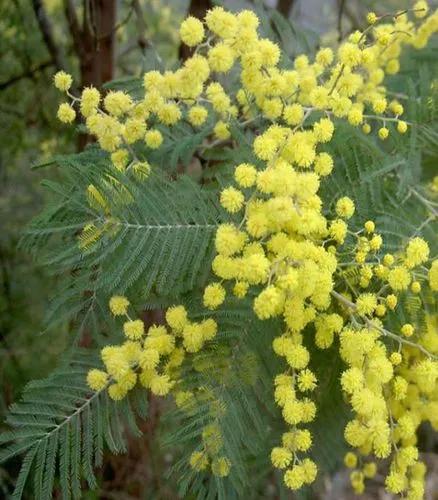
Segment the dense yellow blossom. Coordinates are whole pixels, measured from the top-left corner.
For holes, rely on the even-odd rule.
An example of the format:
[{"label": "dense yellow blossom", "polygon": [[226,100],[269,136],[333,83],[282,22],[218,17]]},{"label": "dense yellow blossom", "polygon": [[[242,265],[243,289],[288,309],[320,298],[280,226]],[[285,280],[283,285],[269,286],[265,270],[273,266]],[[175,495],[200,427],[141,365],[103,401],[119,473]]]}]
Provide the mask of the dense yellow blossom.
[{"label": "dense yellow blossom", "polygon": [[205,121],[206,120],[208,115],[208,111],[205,107],[201,106],[195,106],[191,107],[188,113],[188,119],[190,123],[194,126],[198,127],[202,125]]},{"label": "dense yellow blossom", "polygon": [[82,115],[86,118],[91,115],[96,113],[100,100],[100,93],[96,88],[92,87],[88,87],[83,89],[81,97],[80,107]]},{"label": "dense yellow blossom", "polygon": [[[382,141],[396,130],[403,135],[408,129],[402,104],[391,98],[384,84],[385,75],[399,72],[402,45],[421,48],[438,28],[438,14],[431,14],[417,27],[412,18],[426,17],[427,3],[417,2],[414,13],[381,17],[369,12],[367,29],[353,33],[336,48],[321,48],[313,59],[301,54],[290,65],[283,64],[279,45],[258,35],[258,17],[249,10],[233,14],[218,6],[210,10],[203,21],[190,16],[180,26],[181,41],[193,49],[192,55],[176,71],[149,71],[143,77],[144,95],[138,100],[123,91],[108,91],[100,108],[101,96],[95,88],[84,89],[78,102],[87,127],[119,171],[128,172],[145,163],[146,178],[151,167],[147,161],[135,157],[137,144],[148,150],[160,148],[171,132],[187,121],[192,127],[211,127],[203,147],[212,148],[219,144],[231,147],[237,142],[234,128],[254,124],[251,159],[237,160],[219,196],[226,218],[217,226],[212,271],[216,278],[204,288],[203,305],[210,310],[221,308],[229,290],[239,300],[250,295],[256,320],[282,319],[283,330],[272,339],[272,349],[284,364],[273,383],[274,398],[284,419],[285,431],[271,453],[272,466],[284,470],[284,482],[292,491],[314,481],[318,470],[313,461],[301,455],[312,446],[312,436],[306,425],[314,420],[318,406],[310,399],[318,382],[312,367],[312,349],[337,349],[344,366],[340,381],[342,391],[352,410],[352,418],[345,427],[345,440],[355,450],[345,456],[354,490],[362,493],[366,479],[376,475],[375,462],[364,464],[362,455],[391,461],[386,483],[388,491],[418,498],[423,479],[415,441],[416,430],[424,419],[438,428],[436,385],[438,378],[438,363],[424,352],[438,353],[438,345],[431,334],[424,335],[409,323],[399,325],[398,334],[387,330],[385,321],[405,294],[420,292],[428,274],[430,289],[438,291],[438,260],[428,266],[429,248],[423,239],[414,236],[403,251],[383,256],[384,234],[377,234],[375,220],[359,220],[353,199],[340,193],[329,207],[324,206],[319,194],[320,185],[335,167],[335,159],[326,150],[341,119],[369,134],[373,129]],[[168,308],[165,325],[153,325],[145,333],[143,321],[128,317],[128,299],[114,296],[109,303],[114,316],[127,316],[123,328],[127,340],[122,345],[105,347],[101,352],[105,371],[91,370],[87,382],[92,390],[101,390],[109,384],[108,393],[115,401],[123,398],[138,383],[156,395],[174,394],[178,408],[186,409],[197,402],[195,394],[185,391],[179,370],[186,361],[199,370],[203,347],[221,333],[212,318],[194,322],[183,305]],[[201,446],[189,458],[194,471],[209,470],[219,478],[230,475],[233,465],[222,451],[223,440],[220,429],[214,425],[203,428]],[[75,120],[75,109],[65,102],[58,114],[62,122]],[[108,211],[107,203],[93,185],[90,195],[103,211]],[[64,76],[56,76],[55,85],[66,91],[72,83]],[[236,73],[238,89],[230,93],[227,83]],[[350,254],[345,277],[341,259]],[[415,349],[417,338],[424,350]]]},{"label": "dense yellow blossom", "polygon": [[162,133],[158,130],[148,130],[145,135],[145,139],[146,145],[152,149],[156,149],[159,148],[163,141]]},{"label": "dense yellow blossom", "polygon": [[221,194],[220,200],[223,207],[229,212],[234,213],[238,211],[242,208],[244,201],[244,197],[242,193],[238,190],[233,187],[230,187],[223,190]]},{"label": "dense yellow blossom", "polygon": [[429,254],[429,247],[426,241],[421,238],[417,237],[409,241],[406,250],[406,259],[405,261],[408,268],[412,268],[417,266],[423,263],[428,260]]},{"label": "dense yellow blossom", "polygon": [[412,279],[410,274],[407,268],[403,266],[397,266],[390,270],[388,277],[388,282],[391,287],[394,291],[399,291],[407,289]]},{"label": "dense yellow blossom", "polygon": [[141,338],[144,333],[144,325],[142,321],[140,320],[135,320],[131,321],[131,320],[126,322],[123,326],[124,332],[127,338],[133,340],[137,340]]}]

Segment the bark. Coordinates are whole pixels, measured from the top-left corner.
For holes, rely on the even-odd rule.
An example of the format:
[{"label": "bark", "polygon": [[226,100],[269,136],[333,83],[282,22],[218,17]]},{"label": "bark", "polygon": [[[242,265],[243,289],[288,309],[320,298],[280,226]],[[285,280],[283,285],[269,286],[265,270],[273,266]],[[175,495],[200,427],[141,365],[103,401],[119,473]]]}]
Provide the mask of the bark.
[{"label": "bark", "polygon": [[[73,43],[74,48],[79,60],[81,80],[81,88],[92,86],[100,89],[104,83],[114,79],[114,67],[116,15],[116,0],[83,0],[83,13],[82,26],[79,20],[72,0],[64,0],[64,9]],[[81,151],[91,140],[90,136],[81,133],[79,137],[78,147]]]},{"label": "bark", "polygon": [[111,80],[114,76],[114,50],[116,15],[116,0],[84,0],[82,27],[80,24],[72,0],[65,0],[65,12],[76,53],[79,58],[81,77],[81,86],[88,86],[92,85],[99,88],[106,82]]}]

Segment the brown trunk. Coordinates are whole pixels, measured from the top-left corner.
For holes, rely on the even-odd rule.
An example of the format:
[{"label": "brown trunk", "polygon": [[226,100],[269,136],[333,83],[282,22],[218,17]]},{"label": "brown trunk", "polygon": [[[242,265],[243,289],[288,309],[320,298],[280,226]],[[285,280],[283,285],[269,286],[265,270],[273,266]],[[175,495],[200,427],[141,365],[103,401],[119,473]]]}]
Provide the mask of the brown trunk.
[{"label": "brown trunk", "polygon": [[[212,8],[212,4],[211,0],[191,0],[187,15],[193,16],[200,19],[204,18],[207,11]],[[192,49],[184,44],[181,44],[179,50],[179,55],[181,60],[185,60],[190,57],[191,53],[192,53]]]},{"label": "brown trunk", "polygon": [[[81,87],[93,86],[100,89],[104,83],[114,78],[114,56],[116,13],[116,0],[83,0],[83,21],[81,26],[78,20],[76,11],[72,0],[64,0],[65,11],[75,50],[79,60],[81,79]],[[91,139],[87,134],[80,134],[78,142],[78,149],[82,150]]]},{"label": "brown trunk", "polygon": [[[92,86],[100,89],[104,83],[114,79],[114,28],[116,24],[116,0],[84,0],[83,7],[84,11],[82,35],[82,55],[80,59],[81,83],[82,88]],[[86,134],[80,134],[78,141],[79,150],[83,149],[87,143],[91,142],[91,137]]]},{"label": "brown trunk", "polygon": [[116,4],[115,0],[84,0],[84,13],[82,35],[82,43],[83,47],[80,61],[81,77],[81,82],[82,86],[88,86],[92,85],[99,88],[106,82],[111,80],[114,76],[114,30],[116,22]]}]

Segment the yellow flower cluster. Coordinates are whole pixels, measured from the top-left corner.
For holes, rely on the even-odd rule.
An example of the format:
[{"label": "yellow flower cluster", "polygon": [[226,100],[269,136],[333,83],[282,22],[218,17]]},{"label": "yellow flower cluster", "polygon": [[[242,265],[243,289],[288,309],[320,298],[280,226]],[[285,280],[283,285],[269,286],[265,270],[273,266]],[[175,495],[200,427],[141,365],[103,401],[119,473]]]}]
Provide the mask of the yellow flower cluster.
[{"label": "yellow flower cluster", "polygon": [[[304,426],[315,418],[316,406],[308,394],[317,387],[317,378],[309,367],[310,352],[303,342],[303,331],[309,324],[314,326],[316,347],[326,349],[338,338],[340,356],[347,365],[340,382],[356,416],[345,428],[345,439],[362,455],[373,454],[376,458],[394,457],[385,485],[391,493],[407,492],[410,499],[420,498],[423,471],[415,444],[415,430],[424,419],[436,425],[438,365],[429,354],[438,352],[438,344],[426,336],[416,344],[406,338],[417,335],[409,323],[400,327],[400,336],[385,329],[381,318],[397,307],[397,296],[402,292],[420,293],[429,252],[428,243],[417,237],[410,240],[403,255],[379,257],[383,237],[375,232],[375,222],[367,221],[361,231],[355,233],[354,266],[359,268],[356,285],[365,289],[378,282],[383,285],[379,293],[340,294],[334,290],[335,277],[343,277],[335,254],[349,234],[348,221],[355,214],[354,201],[345,196],[335,201],[334,218],[327,220],[318,192],[321,180],[333,170],[333,158],[322,149],[335,133],[335,119],[342,118],[369,134],[372,121],[382,122],[377,135],[383,140],[390,134],[388,124],[394,122],[399,133],[406,133],[408,124],[400,119],[404,106],[390,99],[383,84],[384,75],[398,73],[402,45],[422,47],[438,28],[438,13],[433,13],[417,28],[407,12],[381,18],[370,12],[368,29],[354,33],[336,49],[321,48],[312,62],[306,55],[297,56],[291,69],[282,67],[280,47],[257,34],[258,17],[248,9],[235,15],[217,6],[208,12],[204,22],[189,16],[181,25],[180,38],[195,51],[176,71],[150,71],[144,75],[144,98],[136,103],[126,92],[110,92],[102,99],[97,89],[85,89],[77,103],[89,129],[104,150],[109,151],[115,168],[123,170],[142,163],[134,154],[131,145],[142,140],[150,150],[162,146],[162,130],[183,120],[199,128],[210,118],[215,125],[212,132],[218,143],[230,140],[232,122],[240,126],[262,123],[252,144],[255,161],[235,165],[233,185],[223,188],[219,203],[231,214],[229,222],[220,225],[215,236],[216,255],[211,266],[217,280],[204,288],[203,305],[212,310],[221,306],[229,292],[242,299],[253,286],[257,291],[252,307],[259,320],[282,316],[285,331],[273,341],[273,350],[282,360],[284,369],[274,380],[274,397],[287,427],[280,444],[271,451],[272,466],[284,470],[284,483],[293,491],[316,480],[317,465],[304,455],[312,445],[312,436]],[[92,370],[87,381],[95,391],[107,387],[111,398],[121,399],[138,381],[157,395],[166,395],[178,381],[178,369],[187,353],[196,353],[216,335],[217,325],[212,319],[191,323],[182,305],[167,310],[167,326],[153,326],[145,333],[142,320],[131,320],[127,314],[129,302],[123,297],[113,297],[109,305],[113,314],[128,317],[123,327],[127,342],[119,346],[108,346],[101,351],[106,371]],[[227,458],[211,451],[221,439],[214,428],[203,433],[203,450],[193,452],[190,461],[195,470],[211,469],[219,477],[228,475],[231,465]],[[352,471],[352,483],[357,493],[363,490],[365,478],[373,477],[377,469],[373,461],[357,468],[357,457],[345,459]],[[234,96],[227,93],[221,75],[235,69],[240,87]],[[75,119],[73,106],[64,102],[57,114],[66,123]],[[438,290],[438,265],[436,260],[428,270],[430,289]],[[55,79],[57,87],[68,92],[71,82],[60,74]],[[392,353],[382,339],[387,335],[401,347]],[[192,395],[179,393],[176,404],[185,405]],[[413,12],[417,18],[424,17],[421,5]]]},{"label": "yellow flower cluster", "polygon": [[[345,429],[345,439],[352,447],[357,448],[357,455],[348,452],[345,458],[346,465],[352,469],[351,482],[354,489],[359,495],[365,488],[364,480],[375,475],[375,464],[363,463],[366,457],[373,454],[376,459],[391,457],[391,465],[385,484],[388,492],[402,494],[413,500],[423,498],[424,488],[423,478],[425,470],[424,466],[419,460],[416,445],[416,431],[422,422],[428,421],[435,427],[437,423],[435,415],[438,392],[438,349],[436,317],[429,317],[426,331],[417,332],[411,323],[401,324],[399,335],[387,330],[381,320],[389,310],[395,310],[398,302],[397,295],[408,293],[409,284],[413,281],[410,292],[417,293],[422,289],[420,281],[427,282],[423,266],[429,259],[429,246],[422,238],[414,237],[408,241],[404,250],[397,255],[387,254],[380,260],[370,247],[376,235],[374,222],[368,220],[364,226],[365,237],[362,231],[356,232],[356,259],[360,271],[355,279],[348,280],[349,286],[371,287],[379,289],[378,293],[365,292],[358,294],[353,302],[349,293],[342,295],[335,292],[335,296],[346,308],[345,312],[353,317],[352,322],[343,328],[339,336],[341,357],[348,367],[341,376],[341,386],[351,405],[354,416]],[[399,349],[391,351],[384,342],[385,337],[389,338]],[[378,262],[374,264],[366,262],[367,258]],[[433,272],[436,260],[431,266],[429,273]],[[379,242],[378,249],[383,242],[380,236]]]},{"label": "yellow flower cluster", "polygon": [[[180,35],[183,42],[196,50],[179,70],[166,72],[150,71],[144,75],[145,96],[141,101],[135,101],[124,91],[111,91],[103,98],[96,88],[85,88],[79,98],[69,93],[73,77],[62,71],[54,76],[55,87],[67,94],[72,103],[62,103],[57,114],[61,122],[70,123],[76,118],[76,103],[90,133],[96,136],[101,147],[112,153],[122,150],[134,161],[138,161],[130,145],[141,140],[151,149],[159,148],[164,138],[157,125],[172,126],[184,118],[195,127],[202,126],[210,114],[216,121],[214,132],[219,139],[227,139],[229,135],[228,121],[240,115],[251,118],[259,114],[283,128],[275,127],[260,138],[255,146],[256,155],[269,162],[276,158],[306,168],[312,166],[321,175],[330,170],[330,160],[325,156],[320,157],[315,151],[317,144],[329,140],[333,131],[331,120],[324,119],[307,132],[293,131],[287,127],[303,125],[304,117],[313,111],[323,111],[326,116],[346,118],[353,126],[362,125],[367,133],[371,130],[369,122],[383,121],[378,136],[385,140],[390,133],[385,123],[396,122],[399,133],[407,132],[407,123],[398,118],[403,114],[403,106],[396,101],[388,101],[382,82],[385,74],[398,73],[401,48],[405,43],[421,49],[438,27],[438,14],[432,14],[416,29],[406,13],[394,16],[393,22],[381,22],[373,13],[369,15],[370,26],[363,33],[355,32],[335,52],[329,48],[321,48],[312,64],[305,55],[297,56],[293,69],[282,69],[278,67],[281,55],[279,47],[268,39],[260,39],[257,33],[258,19],[253,12],[247,10],[234,15],[218,6],[207,13],[205,23],[191,16],[181,23]],[[233,99],[215,78],[215,74],[228,72],[239,63],[241,87]],[[425,17],[427,2],[418,2],[426,5],[413,9],[417,17]]]},{"label": "yellow flower cluster", "polygon": [[123,344],[107,346],[102,349],[101,356],[106,371],[94,369],[89,372],[87,381],[92,390],[102,390],[107,388],[111,399],[120,400],[139,382],[143,387],[150,389],[153,394],[163,396],[169,393],[178,379],[178,369],[183,363],[186,353],[193,353],[199,351],[205,343],[215,337],[217,330],[216,322],[211,318],[198,323],[189,321],[186,310],[183,306],[176,306],[168,309],[166,315],[167,327],[163,325],[152,325],[146,333],[142,319],[131,319],[128,313],[129,301],[125,296],[114,296],[110,299],[109,307],[113,315],[127,318],[123,325],[123,330],[126,340]]},{"label": "yellow flower cluster", "polygon": [[191,454],[190,461],[191,467],[196,471],[206,470],[210,465],[211,471],[215,476],[222,477],[228,476],[231,467],[231,463],[229,459],[222,455],[223,440],[220,429],[217,424],[209,424],[202,430],[202,439],[203,447],[202,451],[195,451]]},{"label": "yellow flower cluster", "polygon": [[409,499],[417,500],[424,498],[424,484],[425,466],[419,459],[416,431],[422,422],[429,421],[434,429],[438,429],[438,363],[437,320],[436,316],[428,318],[427,333],[419,340],[421,347],[427,348],[431,356],[425,357],[420,349],[404,344],[400,352],[394,352],[387,358],[386,349],[379,339],[379,331],[367,329],[359,332],[343,331],[341,335],[341,353],[350,366],[343,374],[341,381],[344,391],[348,394],[356,417],[349,422],[345,430],[345,437],[348,443],[357,449],[357,455],[350,452],[345,457],[345,464],[354,470],[351,474],[352,486],[358,494],[364,492],[364,480],[375,475],[376,467],[374,462],[364,464],[365,457],[372,454],[377,458],[385,458],[391,455],[390,468],[384,484],[389,493],[400,494]]}]

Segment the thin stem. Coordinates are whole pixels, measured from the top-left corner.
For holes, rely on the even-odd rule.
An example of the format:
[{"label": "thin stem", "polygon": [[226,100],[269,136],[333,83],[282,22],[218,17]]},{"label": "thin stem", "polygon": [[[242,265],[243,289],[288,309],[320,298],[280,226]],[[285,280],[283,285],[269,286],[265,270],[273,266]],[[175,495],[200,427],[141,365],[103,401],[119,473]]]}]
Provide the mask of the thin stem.
[{"label": "thin stem", "polygon": [[[377,330],[384,335],[390,337],[398,342],[418,349],[431,359],[438,360],[438,356],[436,356],[431,353],[421,345],[403,338],[396,334],[374,323],[370,319],[366,318],[363,318],[366,323],[368,327],[373,328]],[[342,295],[335,291],[331,291],[331,295],[339,301],[354,311],[357,311],[357,306],[352,302]]]},{"label": "thin stem", "polygon": [[409,191],[418,199],[433,213],[434,217],[438,217],[438,210],[434,207],[438,206],[438,203],[436,203],[424,197],[417,191],[413,188],[411,187]]},{"label": "thin stem", "polygon": [[[378,120],[386,122],[386,121],[391,122],[397,122],[402,121],[398,118],[394,118],[385,116],[371,115],[363,115],[363,118],[374,120]],[[409,125],[415,125],[411,122],[405,122]]]}]

